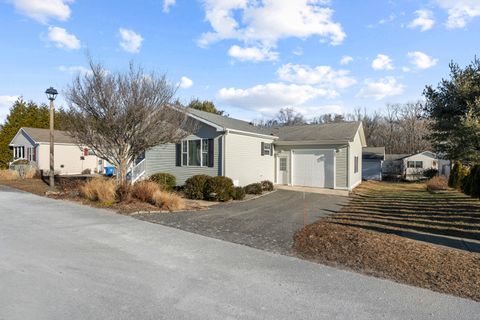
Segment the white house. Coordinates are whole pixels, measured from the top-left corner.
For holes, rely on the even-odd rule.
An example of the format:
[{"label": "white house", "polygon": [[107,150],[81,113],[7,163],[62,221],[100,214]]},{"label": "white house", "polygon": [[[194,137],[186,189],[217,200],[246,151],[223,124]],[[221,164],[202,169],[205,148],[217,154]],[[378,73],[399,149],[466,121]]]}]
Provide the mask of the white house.
[{"label": "white house", "polygon": [[[98,172],[103,172],[103,161],[94,154],[87,148],[79,147],[64,131],[54,130],[54,150],[55,160],[54,164],[55,172],[65,175],[70,174],[81,174],[84,170],[89,169],[91,173]],[[49,167],[50,152],[49,145],[49,129],[30,128],[22,127],[11,141],[9,145],[13,152],[13,161],[20,159],[27,159],[41,170],[48,171]]]},{"label": "white house", "polygon": [[425,178],[423,174],[425,170],[433,169],[438,170],[439,174],[445,176],[449,176],[450,172],[450,161],[442,159],[439,155],[429,151],[424,151],[416,154],[386,154],[382,167],[382,173],[383,177],[397,177],[409,181],[413,181]]},{"label": "white house", "polygon": [[230,177],[236,185],[242,186],[264,180],[269,180],[277,184],[351,190],[362,181],[362,147],[366,146],[365,138],[361,122],[349,122],[312,125],[288,126],[268,129],[257,127],[247,122],[190,108],[188,115],[198,122],[199,130],[179,143],[160,145],[146,151],[144,158],[133,169],[133,180],[142,179],[159,172],[168,172],[175,176],[179,185],[183,184],[189,177],[198,174]]}]

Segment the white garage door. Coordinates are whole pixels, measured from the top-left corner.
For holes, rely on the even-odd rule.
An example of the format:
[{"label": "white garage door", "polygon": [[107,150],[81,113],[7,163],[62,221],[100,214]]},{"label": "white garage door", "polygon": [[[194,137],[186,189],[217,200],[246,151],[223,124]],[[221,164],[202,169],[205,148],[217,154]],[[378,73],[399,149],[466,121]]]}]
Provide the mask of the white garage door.
[{"label": "white garage door", "polygon": [[334,186],[333,176],[334,172],[334,161],[333,150],[293,150],[293,169],[292,175],[293,181],[293,185],[314,187],[333,188]]}]

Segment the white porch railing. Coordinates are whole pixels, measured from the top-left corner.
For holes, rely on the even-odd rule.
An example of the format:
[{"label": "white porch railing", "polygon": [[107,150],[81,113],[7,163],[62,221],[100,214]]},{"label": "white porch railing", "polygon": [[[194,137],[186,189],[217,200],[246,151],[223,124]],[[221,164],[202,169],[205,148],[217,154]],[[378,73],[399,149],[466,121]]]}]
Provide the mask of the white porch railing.
[{"label": "white porch railing", "polygon": [[132,184],[139,180],[145,173],[146,171],[146,159],[144,159],[137,164],[133,166],[130,172],[130,179]]}]

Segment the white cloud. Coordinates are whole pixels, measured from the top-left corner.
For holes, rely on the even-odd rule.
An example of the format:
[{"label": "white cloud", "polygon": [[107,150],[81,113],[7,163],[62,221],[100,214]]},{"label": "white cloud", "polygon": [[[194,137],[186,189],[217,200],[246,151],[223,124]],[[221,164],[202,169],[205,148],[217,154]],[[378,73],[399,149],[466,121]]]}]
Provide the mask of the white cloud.
[{"label": "white cloud", "polygon": [[338,88],[342,89],[353,85],[357,82],[353,77],[349,76],[349,70],[335,70],[328,66],[317,66],[313,68],[306,65],[290,64],[290,63],[281,66],[277,71],[277,74],[281,80],[299,84],[316,85],[325,88],[335,89]]},{"label": "white cloud", "polygon": [[252,61],[256,62],[263,61],[273,61],[278,60],[278,52],[271,51],[267,48],[247,47],[243,48],[236,45],[234,45],[229,49],[228,53],[231,57],[241,61]]},{"label": "white cloud", "polygon": [[143,40],[144,40],[141,35],[137,33],[132,30],[121,28],[119,28],[119,33],[121,38],[120,45],[124,50],[130,53],[138,53],[142,44]]},{"label": "white cloud", "polygon": [[373,60],[371,65],[373,69],[378,70],[392,70],[394,69],[392,61],[389,57],[389,56],[382,54],[378,54],[376,58]]},{"label": "white cloud", "polygon": [[414,28],[419,27],[422,32],[426,31],[432,28],[435,22],[432,11],[424,9],[420,10],[415,11],[416,17],[409,25],[409,28]]},{"label": "white cloud", "polygon": [[283,107],[290,106],[298,106],[302,105],[306,102],[318,97],[333,98],[338,94],[333,90],[329,90],[321,88],[317,88],[309,85],[304,85],[277,83],[268,83],[266,84],[258,85],[247,89],[225,88],[220,89],[216,97],[224,103],[231,106],[262,112],[267,112],[267,110],[277,110]]},{"label": "white cloud", "polygon": [[12,0],[13,3],[16,9],[23,14],[41,23],[47,23],[49,19],[54,18],[63,21],[67,20],[70,16],[71,12],[70,8],[68,4],[73,3],[75,0]]},{"label": "white cloud", "polygon": [[434,0],[437,4],[448,12],[448,19],[446,23],[447,28],[451,29],[458,28],[463,28],[469,22],[474,18],[480,16],[480,1],[476,0]]},{"label": "white cloud", "polygon": [[347,65],[351,62],[353,62],[354,58],[350,56],[346,55],[341,58],[340,63],[342,65]]},{"label": "white cloud", "polygon": [[206,46],[217,41],[229,39],[241,41],[249,47],[270,48],[275,48],[278,40],[292,37],[304,39],[313,36],[318,36],[334,45],[342,43],[346,36],[340,23],[332,21],[333,10],[325,6],[329,1],[323,0],[310,0],[280,1],[268,0],[262,1],[240,0],[204,0],[205,18],[210,24],[213,30],[202,34],[198,42],[200,46]]},{"label": "white cloud", "polygon": [[364,98],[372,98],[376,100],[380,100],[387,97],[399,95],[403,93],[405,86],[398,83],[394,77],[386,77],[375,81],[367,80],[365,86],[358,92],[357,97]]},{"label": "white cloud", "polygon": [[303,54],[303,48],[299,47],[295,48],[292,52],[294,55],[298,56],[302,56]]},{"label": "white cloud", "polygon": [[85,67],[81,66],[66,66],[62,65],[58,67],[58,70],[64,72],[71,74],[79,74],[77,73],[86,74],[90,74],[92,71],[89,69]]},{"label": "white cloud", "polygon": [[70,50],[75,49],[80,49],[81,45],[80,41],[75,35],[68,33],[66,29],[58,27],[49,27],[48,30],[48,37],[47,35],[48,40],[54,43],[56,47]]},{"label": "white cloud", "polygon": [[410,72],[411,70],[409,67],[403,66],[402,69],[403,72]]},{"label": "white cloud", "polygon": [[0,96],[0,124],[4,122],[6,119],[6,117],[9,113],[9,111],[13,104],[18,98],[18,96],[12,96],[2,95],[4,96]]},{"label": "white cloud", "polygon": [[419,51],[414,51],[416,52],[408,52],[408,57],[412,58],[411,59],[410,62],[418,68],[421,69],[427,69],[432,67],[436,65],[438,61],[439,60],[432,57],[431,57],[424,53]]},{"label": "white cloud", "polygon": [[189,78],[185,76],[182,76],[179,83],[179,87],[185,89],[189,88],[193,86],[193,81]]},{"label": "white cloud", "polygon": [[163,12],[168,13],[170,11],[170,7],[174,6],[176,2],[176,0],[164,0],[163,3]]}]

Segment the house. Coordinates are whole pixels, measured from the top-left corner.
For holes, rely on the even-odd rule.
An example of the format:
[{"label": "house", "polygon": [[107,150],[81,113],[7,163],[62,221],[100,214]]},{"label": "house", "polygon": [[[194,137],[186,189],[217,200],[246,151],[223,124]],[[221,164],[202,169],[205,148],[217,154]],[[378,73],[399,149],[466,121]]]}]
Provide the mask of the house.
[{"label": "house", "polygon": [[159,172],[168,172],[175,176],[179,185],[183,184],[189,177],[199,174],[230,177],[236,185],[241,186],[266,180],[279,184],[350,190],[361,183],[362,161],[362,149],[366,144],[361,122],[350,122],[313,125],[290,126],[268,129],[257,127],[250,123],[236,119],[189,108],[188,115],[196,121],[198,129],[195,134],[190,135],[178,144],[166,144],[157,146],[146,151],[144,158],[131,171],[139,173],[134,175],[134,180],[144,178]]},{"label": "house", "polygon": [[387,154],[382,168],[382,173],[383,177],[397,177],[409,181],[414,181],[426,178],[422,173],[426,170],[433,169],[438,170],[439,174],[445,176],[449,176],[450,172],[450,161],[442,159],[439,155],[429,151],[423,151],[423,152],[412,154]]},{"label": "house", "polygon": [[[54,130],[54,150],[55,160],[54,164],[55,172],[62,174],[80,174],[89,168],[91,172],[103,172],[103,161],[96,156],[92,151],[87,148],[81,148],[64,131]],[[49,129],[45,129],[22,127],[11,141],[9,145],[13,152],[13,161],[20,159],[25,159],[36,165],[39,170],[49,171],[50,150],[49,139],[50,132]]]},{"label": "house", "polygon": [[385,159],[385,147],[365,147],[362,151],[362,180],[382,180],[382,166]]}]

